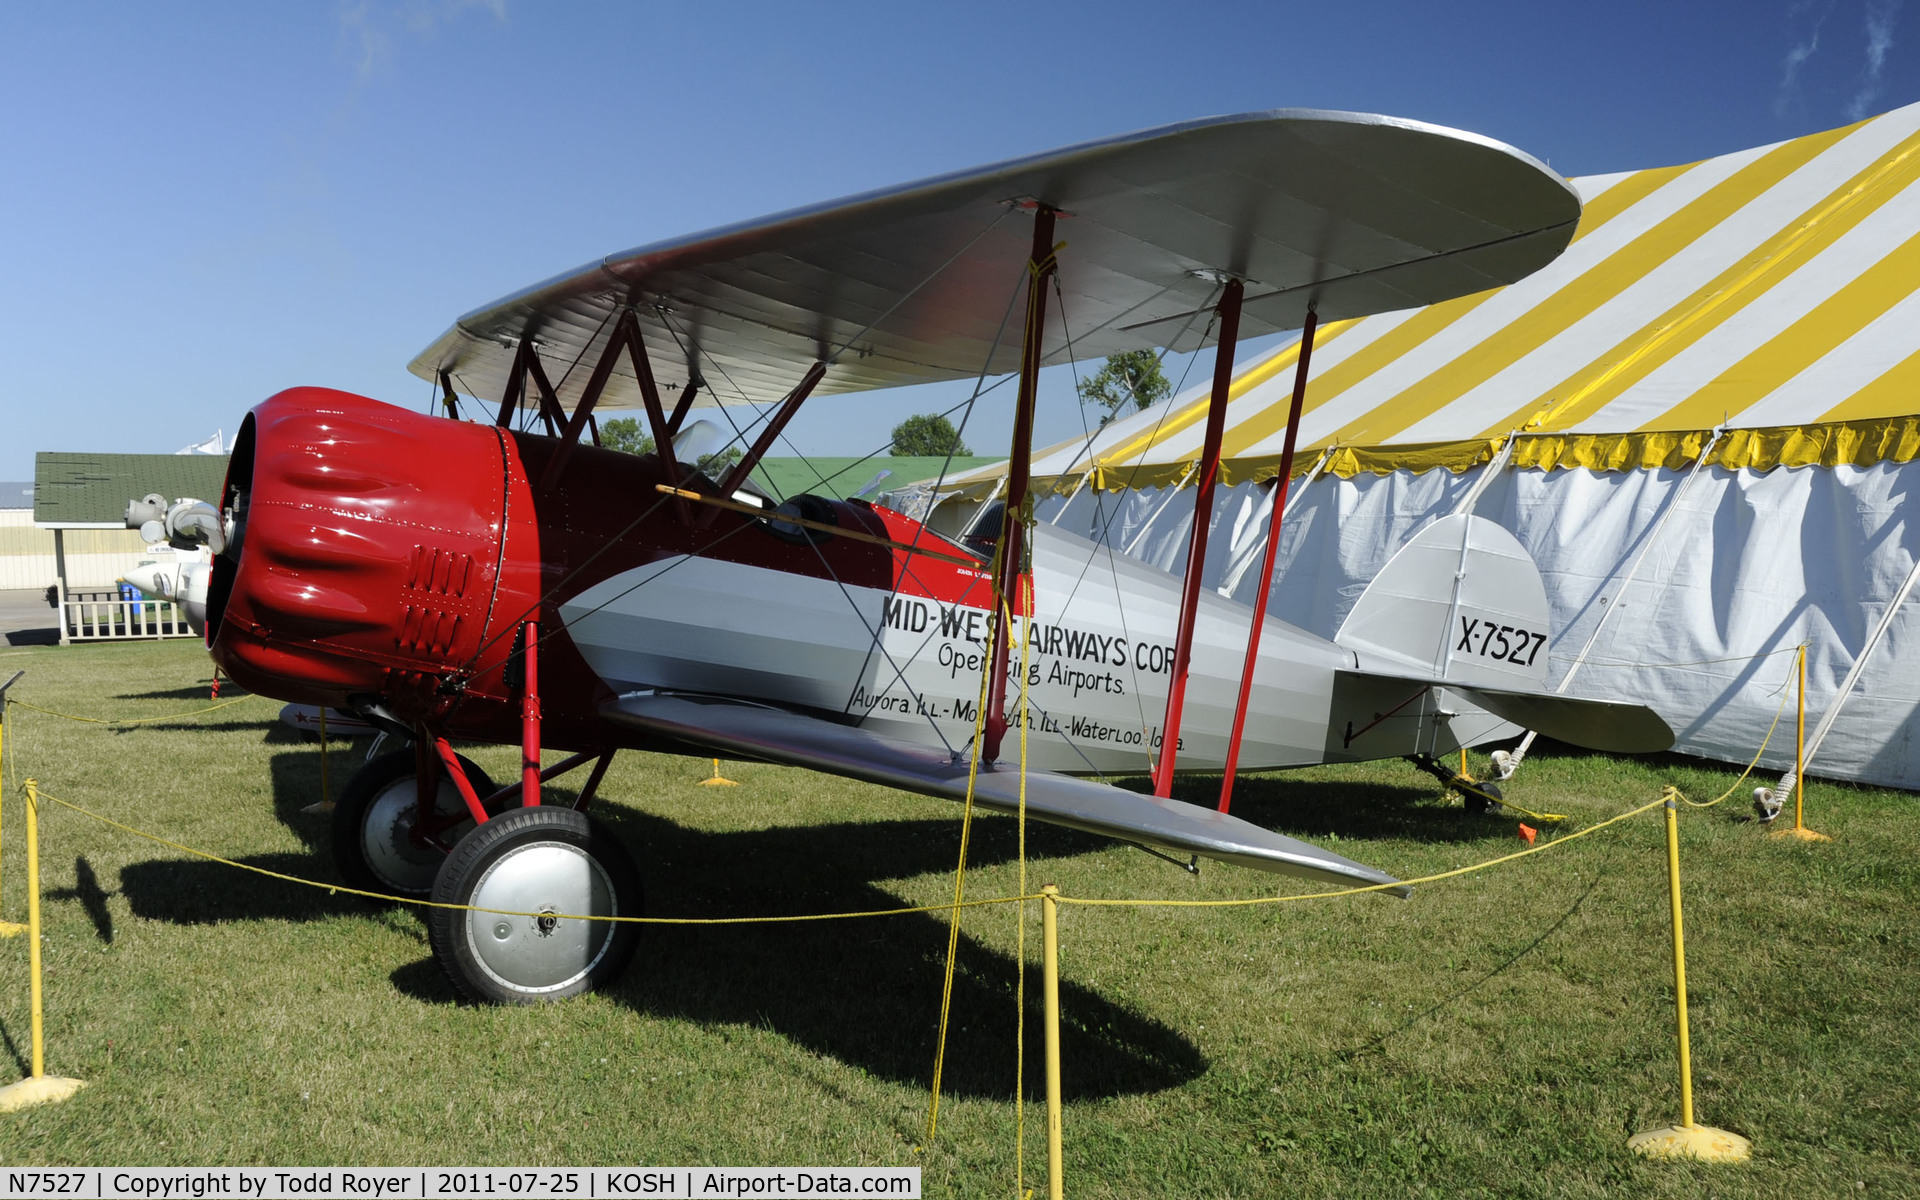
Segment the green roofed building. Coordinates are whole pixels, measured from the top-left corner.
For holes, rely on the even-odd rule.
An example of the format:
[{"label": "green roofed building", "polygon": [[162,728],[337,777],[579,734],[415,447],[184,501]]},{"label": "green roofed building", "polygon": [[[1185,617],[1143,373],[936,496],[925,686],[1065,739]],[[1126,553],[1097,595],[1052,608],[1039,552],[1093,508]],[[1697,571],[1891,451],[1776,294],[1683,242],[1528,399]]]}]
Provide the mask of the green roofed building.
[{"label": "green roofed building", "polygon": [[877,457],[780,457],[763,459],[751,475],[752,484],[780,501],[803,492],[843,499],[860,492],[867,500],[909,484],[935,480],[944,471],[948,477],[1001,460],[983,456],[956,456],[950,460],[939,456],[915,457]]},{"label": "green roofed building", "polygon": [[128,502],[154,492],[173,500],[190,497],[218,503],[227,468],[228,456],[209,454],[114,454],[71,452],[39,452],[36,456],[31,519],[0,529],[0,585],[9,588],[45,588],[58,580],[67,593],[111,589],[124,571],[155,557],[135,530],[125,529],[124,516]]},{"label": "green roofed building", "polygon": [[227,455],[199,454],[100,454],[69,452],[41,452],[36,455],[33,508],[35,525],[47,529],[124,529],[124,515],[128,502],[154,492],[174,500],[190,497],[218,505],[228,463]]}]

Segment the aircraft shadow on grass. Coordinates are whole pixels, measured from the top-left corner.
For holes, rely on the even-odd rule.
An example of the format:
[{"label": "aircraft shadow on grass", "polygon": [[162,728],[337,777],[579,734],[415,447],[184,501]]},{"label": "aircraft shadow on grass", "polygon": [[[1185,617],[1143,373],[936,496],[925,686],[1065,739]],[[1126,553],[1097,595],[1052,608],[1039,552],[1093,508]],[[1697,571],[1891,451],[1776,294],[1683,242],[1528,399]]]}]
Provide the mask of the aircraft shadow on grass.
[{"label": "aircraft shadow on grass", "polygon": [[[640,1012],[713,1024],[761,1027],[874,1075],[922,1087],[930,1082],[948,936],[944,915],[917,914],[857,920],[732,926],[649,926],[634,962],[609,995]],[[953,870],[959,822],[915,819],[719,832],[697,830],[617,804],[597,811],[633,852],[649,897],[649,916],[773,916],[892,909],[903,904],[884,881]],[[1204,1074],[1208,1061],[1181,1033],[1070,981],[1061,981],[1067,1095],[1088,1098],[1161,1091]],[[359,898],[257,876],[244,877],[218,862],[169,858],[133,864],[121,870],[121,890],[136,917],[188,924],[236,921],[303,921],[368,910]],[[942,1086],[947,1094],[1005,1097],[1013,1090],[1016,961],[962,932]],[[315,852],[253,856],[237,861],[325,883],[337,878],[327,848],[327,817],[299,811],[318,796],[312,753],[274,755],[275,811]],[[1033,1099],[1044,1095],[1037,920],[1030,921],[1025,1086]],[[1027,851],[1036,887],[1049,860],[1110,846],[1106,839],[1041,825],[1029,826]],[[1017,851],[1015,825],[1001,818],[976,824],[969,857],[974,868],[1011,862]],[[426,1003],[452,1003],[456,996],[431,957],[391,972],[396,989]],[[1010,908],[968,909],[962,927],[1012,929]]]},{"label": "aircraft shadow on grass", "polygon": [[[611,995],[641,1011],[705,1022],[762,1027],[879,1076],[923,1086],[929,1082],[947,939],[944,917],[925,914],[854,921],[710,927],[649,926],[638,957]],[[880,885],[887,880],[951,871],[956,856],[957,821],[901,820],[716,833],[692,829],[621,805],[598,810],[636,856],[655,916],[797,915],[900,907],[899,898]],[[1433,799],[1432,787],[1254,777],[1236,784],[1235,813],[1260,825],[1301,836],[1455,841],[1482,836],[1480,821]],[[1065,1083],[1070,1096],[1093,1097],[1159,1091],[1203,1074],[1207,1060],[1187,1038],[1084,987],[1063,979],[1063,1053],[1074,1066]],[[137,916],[191,924],[238,920],[310,920],[368,911],[355,897],[261,877],[238,878],[231,868],[207,861],[164,859],[124,868],[121,888]],[[1011,1088],[1015,962],[962,933],[943,1088],[956,1095],[1005,1095]],[[301,811],[319,798],[318,756],[291,731],[270,723],[266,741],[291,748],[271,756],[275,812],[313,850],[240,860],[282,874],[333,881],[327,817]],[[1029,827],[1029,859],[1036,864],[1112,845],[1108,840],[1037,823]],[[431,957],[424,957],[391,973],[398,991],[429,1003],[452,1003],[456,996]],[[1017,850],[1012,822],[989,819],[977,826],[969,859],[976,868],[1011,862]],[[1041,1094],[1038,966],[1027,973],[1028,1093]],[[1217,792],[1217,776],[1181,780],[1180,798],[1208,804]],[[335,794],[361,760],[344,746],[332,763]],[[963,925],[1010,924],[1009,911],[970,909]]]},{"label": "aircraft shadow on grass", "polygon": [[45,893],[45,900],[77,899],[93,924],[98,938],[106,946],[114,942],[114,927],[107,901],[113,896],[102,887],[91,864],[84,855],[75,858],[75,887],[68,889],[51,890]]},{"label": "aircraft shadow on grass", "polygon": [[137,724],[130,723],[105,726],[116,737],[138,732],[213,733],[255,732],[261,734],[265,745],[295,745],[303,742],[300,734],[275,720],[257,719],[202,720],[183,716],[181,719]]},{"label": "aircraft shadow on grass", "polygon": [[200,700],[210,704],[245,697],[251,694],[231,683],[224,683],[221,694],[217,697],[211,696],[210,681],[203,681],[194,684],[173,688],[118,694],[114,698],[124,700]]},{"label": "aircraft shadow on grass", "polygon": [[[1467,815],[1459,799],[1436,800],[1437,786],[1426,782],[1399,784],[1365,781],[1296,780],[1279,774],[1237,778],[1231,801],[1232,815],[1273,831],[1310,841],[1325,842],[1330,834],[1344,840],[1397,839],[1429,843],[1473,841],[1486,836],[1486,821]],[[1220,783],[1218,774],[1176,778],[1173,798],[1209,808],[1217,807]],[[1151,792],[1151,779],[1123,779],[1115,782],[1134,791]],[[1328,848],[1367,861],[1367,850],[1335,845]]]}]

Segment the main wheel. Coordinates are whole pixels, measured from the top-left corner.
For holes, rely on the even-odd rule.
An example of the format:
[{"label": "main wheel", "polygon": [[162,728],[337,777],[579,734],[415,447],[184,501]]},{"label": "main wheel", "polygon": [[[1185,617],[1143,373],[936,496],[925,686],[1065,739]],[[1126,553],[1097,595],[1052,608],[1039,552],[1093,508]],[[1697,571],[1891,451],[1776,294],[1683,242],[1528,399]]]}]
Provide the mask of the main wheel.
[{"label": "main wheel", "polygon": [[[451,779],[441,770],[435,799],[433,826],[421,840],[414,837],[418,809],[415,750],[411,747],[374,758],[355,774],[336,803],[333,815],[332,846],[336,864],[344,881],[351,887],[408,898],[427,898],[439,868],[452,847],[474,826],[465,804]],[[457,758],[476,794],[484,799],[497,788],[483,770],[463,755]]]},{"label": "main wheel", "polygon": [[1472,790],[1462,790],[1462,796],[1466,812],[1476,815],[1483,814],[1493,809],[1495,800],[1503,799],[1503,793],[1498,784],[1490,782],[1476,782],[1471,785]]},{"label": "main wheel", "polygon": [[635,924],[576,918],[638,916],[643,902],[638,873],[624,847],[601,823],[571,809],[544,806],[516,809],[489,820],[464,838],[441,866],[432,891],[433,902],[496,911],[432,908],[427,915],[434,954],[460,993],[480,1002],[526,1004],[559,999],[595,988],[617,977],[631,959],[639,935]]}]

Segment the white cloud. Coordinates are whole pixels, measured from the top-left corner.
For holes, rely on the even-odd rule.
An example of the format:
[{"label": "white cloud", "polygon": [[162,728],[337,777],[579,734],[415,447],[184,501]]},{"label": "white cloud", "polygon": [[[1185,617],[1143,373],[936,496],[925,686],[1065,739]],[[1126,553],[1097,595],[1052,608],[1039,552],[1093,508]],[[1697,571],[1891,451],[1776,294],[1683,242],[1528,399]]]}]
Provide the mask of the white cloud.
[{"label": "white cloud", "polygon": [[1786,18],[1789,27],[1804,26],[1805,32],[1790,48],[1783,62],[1782,77],[1773,105],[1776,115],[1784,116],[1801,105],[1799,77],[1802,66],[1818,49],[1821,28],[1832,12],[1835,0],[1820,5],[1813,0],[1795,0],[1787,7]]},{"label": "white cloud", "polygon": [[1901,8],[1902,0],[1865,0],[1864,26],[1867,40],[1867,56],[1860,87],[1846,108],[1850,120],[1860,120],[1871,114],[1873,105],[1880,95],[1885,58],[1893,43],[1893,29]]},{"label": "white cloud", "polygon": [[356,81],[363,84],[388,67],[394,57],[396,32],[418,37],[430,36],[439,26],[458,20],[468,9],[489,12],[498,22],[507,20],[506,0],[345,0],[338,8],[341,33],[354,64]]}]

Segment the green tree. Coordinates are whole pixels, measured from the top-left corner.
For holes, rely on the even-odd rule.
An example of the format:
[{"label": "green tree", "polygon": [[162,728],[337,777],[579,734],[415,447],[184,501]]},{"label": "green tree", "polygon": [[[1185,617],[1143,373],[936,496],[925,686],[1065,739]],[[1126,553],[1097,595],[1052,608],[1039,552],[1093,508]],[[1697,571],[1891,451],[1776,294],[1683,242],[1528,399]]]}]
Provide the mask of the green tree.
[{"label": "green tree", "polygon": [[[655,440],[644,432],[638,418],[626,417],[610,419],[599,426],[601,447],[635,455],[646,455],[655,453]],[[695,468],[701,473],[716,478],[743,457],[739,448],[731,446],[715,453],[701,456]]]},{"label": "green tree", "polygon": [[1082,402],[1096,404],[1106,410],[1102,426],[1123,413],[1130,401],[1134,409],[1144,409],[1169,396],[1173,387],[1162,372],[1158,354],[1153,350],[1142,349],[1116,353],[1107,357],[1102,367],[1092,376],[1079,382],[1078,389]]},{"label": "green tree", "polygon": [[644,433],[637,418],[623,417],[605,421],[599,425],[600,444],[604,448],[635,455],[652,454],[656,445],[652,437]]},{"label": "green tree", "polygon": [[895,426],[891,433],[892,453],[898,456],[969,456],[971,452],[960,439],[960,435],[947,418],[936,414],[923,414],[911,417]]}]

